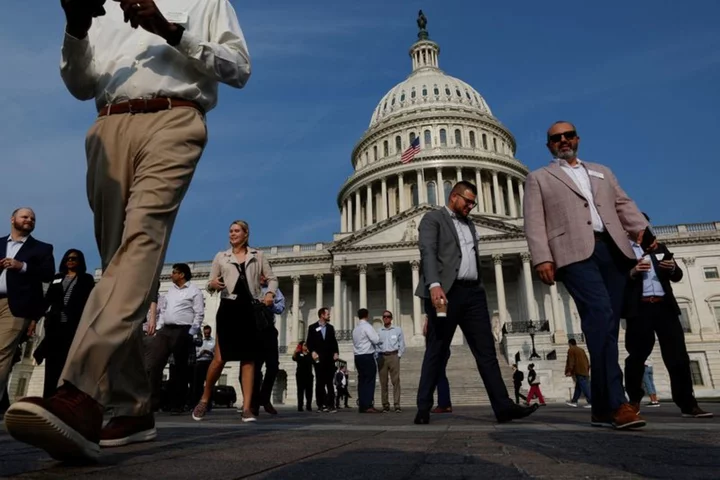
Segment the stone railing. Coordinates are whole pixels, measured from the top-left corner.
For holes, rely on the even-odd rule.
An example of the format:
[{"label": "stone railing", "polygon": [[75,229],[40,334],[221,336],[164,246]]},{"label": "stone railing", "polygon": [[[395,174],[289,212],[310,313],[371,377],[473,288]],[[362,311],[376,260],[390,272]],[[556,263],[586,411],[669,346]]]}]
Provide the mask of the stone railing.
[{"label": "stone railing", "polygon": [[549,321],[547,320],[540,320],[536,321],[508,322],[503,327],[503,334],[529,334],[529,330],[531,325],[535,328],[535,333],[550,332]]},{"label": "stone railing", "polygon": [[674,225],[656,226],[652,227],[655,234],[659,236],[684,236],[696,234],[706,235],[711,234],[709,235],[716,234],[720,229],[720,222],[707,222],[705,223],[683,224]]},{"label": "stone railing", "polygon": [[568,340],[573,339],[574,339],[579,343],[585,343],[585,337],[583,333],[572,333],[567,335],[568,339]]},{"label": "stone railing", "polygon": [[352,341],[352,336],[353,330],[347,329],[349,330],[336,330],[336,339],[339,341]]}]

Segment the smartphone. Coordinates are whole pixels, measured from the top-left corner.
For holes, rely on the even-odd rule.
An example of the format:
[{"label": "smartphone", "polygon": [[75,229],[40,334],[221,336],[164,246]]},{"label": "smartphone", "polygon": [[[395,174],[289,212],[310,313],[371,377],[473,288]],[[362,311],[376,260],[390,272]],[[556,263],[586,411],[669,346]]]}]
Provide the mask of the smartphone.
[{"label": "smartphone", "polygon": [[655,242],[656,238],[649,225],[644,231],[641,245],[640,245],[644,252],[647,252],[651,245]]},{"label": "smartphone", "polygon": [[663,261],[668,261],[673,260],[674,254],[673,252],[669,252],[665,254],[663,258]]}]

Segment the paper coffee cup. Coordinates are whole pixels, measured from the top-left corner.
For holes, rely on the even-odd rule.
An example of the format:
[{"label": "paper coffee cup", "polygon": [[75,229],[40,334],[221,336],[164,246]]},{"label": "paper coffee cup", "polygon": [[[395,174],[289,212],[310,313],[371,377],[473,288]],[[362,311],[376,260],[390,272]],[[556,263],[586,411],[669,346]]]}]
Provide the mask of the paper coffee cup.
[{"label": "paper coffee cup", "polygon": [[441,300],[439,304],[435,305],[436,312],[436,316],[439,317],[446,317],[447,315],[447,302],[443,300]]}]

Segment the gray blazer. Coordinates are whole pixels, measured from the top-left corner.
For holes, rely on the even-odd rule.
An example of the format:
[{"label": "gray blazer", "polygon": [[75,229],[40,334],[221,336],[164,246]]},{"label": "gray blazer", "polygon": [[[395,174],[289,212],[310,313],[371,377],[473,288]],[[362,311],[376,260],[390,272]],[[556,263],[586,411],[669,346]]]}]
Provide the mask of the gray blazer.
[{"label": "gray blazer", "polygon": [[[268,290],[274,293],[277,291],[278,281],[267,259],[264,255],[262,251],[249,247],[245,262],[246,276],[248,280],[249,289],[254,298],[258,299],[262,299],[262,288],[260,285],[260,278],[261,274],[265,276],[268,282]],[[225,284],[225,289],[221,291],[221,298],[225,298],[233,292],[236,284],[239,279],[239,274],[236,266],[238,263],[232,252],[232,248],[225,251],[218,252],[215,257],[212,263],[209,281],[214,280],[222,276]],[[207,291],[213,291],[208,284]]]},{"label": "gray blazer", "polygon": [[[446,207],[442,207],[426,214],[421,221],[419,227],[419,246],[421,258],[420,265],[420,280],[415,295],[424,298],[430,298],[429,287],[432,283],[439,283],[445,293],[449,292],[456,279],[461,263],[462,255],[459,238],[453,221]],[[479,253],[478,242],[478,235],[473,222],[469,221],[469,226],[475,242],[475,250]],[[480,273],[479,256],[476,255],[476,259],[478,275],[478,283],[480,283]]]}]

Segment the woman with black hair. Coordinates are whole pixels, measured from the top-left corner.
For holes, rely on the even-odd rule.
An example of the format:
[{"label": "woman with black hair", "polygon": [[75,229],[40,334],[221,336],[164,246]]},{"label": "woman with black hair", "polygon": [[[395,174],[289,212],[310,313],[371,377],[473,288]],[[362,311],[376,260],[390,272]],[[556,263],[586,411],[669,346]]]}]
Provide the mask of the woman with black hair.
[{"label": "woman with black hair", "polygon": [[93,276],[88,274],[84,255],[80,250],[70,249],[64,255],[59,266],[59,271],[50,285],[46,293],[45,300],[48,306],[45,316],[44,325],[44,338],[33,355],[39,363],[45,360],[45,375],[43,396],[47,398],[55,392],[85,305],[95,283]]}]

